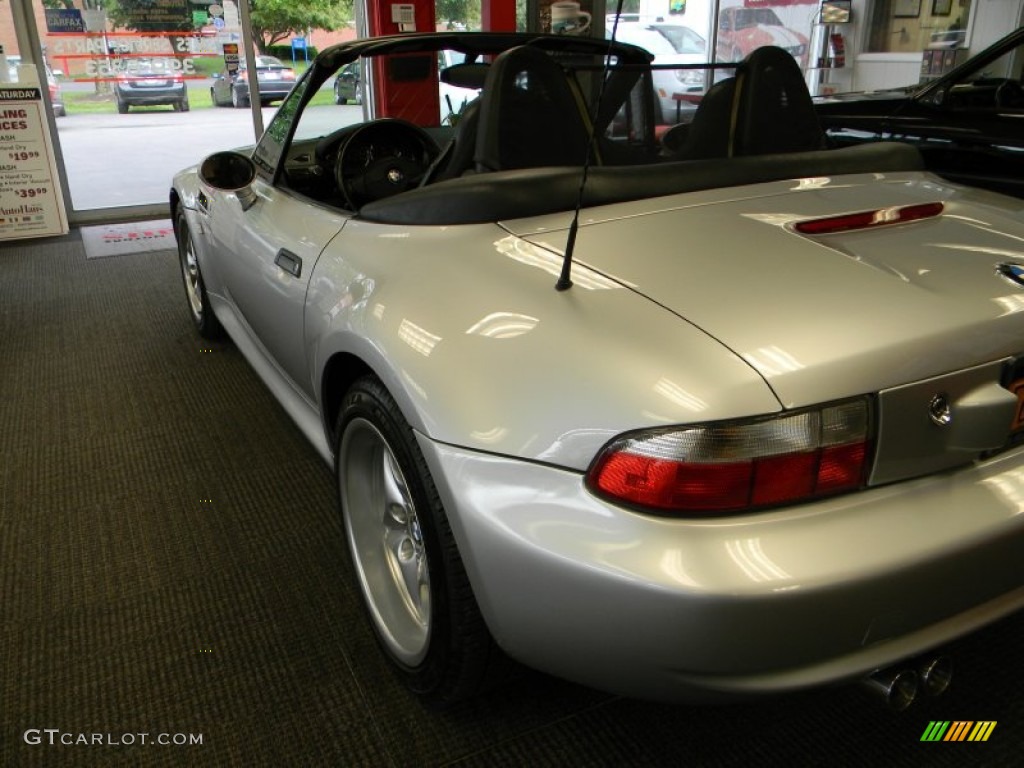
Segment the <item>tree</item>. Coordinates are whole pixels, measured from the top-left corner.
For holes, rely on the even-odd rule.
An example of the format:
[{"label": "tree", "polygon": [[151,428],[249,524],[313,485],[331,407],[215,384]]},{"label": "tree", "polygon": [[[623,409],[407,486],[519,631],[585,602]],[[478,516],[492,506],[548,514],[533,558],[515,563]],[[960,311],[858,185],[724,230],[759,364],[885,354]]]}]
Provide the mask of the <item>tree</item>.
[{"label": "tree", "polygon": [[106,9],[108,19],[117,27],[138,32],[142,35],[149,33],[170,33],[168,37],[173,55],[180,58],[185,55],[188,49],[184,39],[193,36],[195,28],[190,3],[186,0],[106,0],[103,4]]},{"label": "tree", "polygon": [[[467,22],[470,18],[470,5],[469,0],[435,0],[435,13],[436,19],[440,22],[456,21]],[[479,8],[479,3],[474,3],[477,9]]]},{"label": "tree", "polygon": [[266,53],[268,47],[293,36],[302,35],[309,29],[335,30],[345,26],[352,17],[352,0],[306,0],[300,3],[295,0],[250,0],[250,13],[253,39],[261,53]]},{"label": "tree", "polygon": [[[268,47],[297,34],[304,34],[309,28],[334,30],[344,26],[352,17],[352,0],[305,0],[301,3],[294,0],[250,0],[250,15],[253,39],[261,53],[266,53]],[[116,26],[142,33],[181,33],[170,35],[174,52],[187,50],[180,40],[194,34],[195,28],[192,16],[193,5],[188,0],[105,0],[108,17]],[[44,0],[44,2],[62,2],[66,0]],[[204,9],[206,5],[195,5],[195,9]]]}]

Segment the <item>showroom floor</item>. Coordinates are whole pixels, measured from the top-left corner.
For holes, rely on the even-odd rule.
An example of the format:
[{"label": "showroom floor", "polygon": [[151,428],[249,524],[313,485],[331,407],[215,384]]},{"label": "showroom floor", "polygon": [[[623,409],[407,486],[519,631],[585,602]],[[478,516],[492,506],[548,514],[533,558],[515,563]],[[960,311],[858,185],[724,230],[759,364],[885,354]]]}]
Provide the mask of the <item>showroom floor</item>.
[{"label": "showroom floor", "polygon": [[[173,251],[162,251],[86,260],[79,234],[37,242],[0,245],[0,743],[0,765],[429,766],[729,766],[774,765],[912,766],[1021,765],[1024,670],[1020,654],[1024,616],[1015,617],[958,644],[954,650],[957,670],[950,693],[894,715],[852,687],[722,708],[691,708],[625,700],[526,672],[513,685],[460,708],[441,712],[426,709],[396,684],[381,660],[357,603],[334,500],[331,475],[230,343],[203,344],[190,327]],[[932,720],[997,721],[985,743],[921,743],[921,736]],[[202,740],[200,745],[155,745],[163,733],[172,741]]]}]

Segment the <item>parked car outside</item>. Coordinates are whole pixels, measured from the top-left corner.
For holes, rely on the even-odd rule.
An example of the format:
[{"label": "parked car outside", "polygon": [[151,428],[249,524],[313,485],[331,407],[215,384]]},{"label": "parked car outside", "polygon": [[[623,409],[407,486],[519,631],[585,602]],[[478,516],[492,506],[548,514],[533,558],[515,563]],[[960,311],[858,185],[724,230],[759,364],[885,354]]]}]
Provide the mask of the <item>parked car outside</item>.
[{"label": "parked car outside", "polygon": [[897,140],[911,143],[918,147],[930,169],[946,178],[968,185],[983,187],[1024,198],[1024,30],[1023,26],[935,80],[886,91],[839,94],[818,99],[817,111],[831,141],[838,146],[884,140]]},{"label": "parked car outside", "polygon": [[730,7],[721,9],[719,16],[719,28],[717,46],[717,59],[724,62],[740,61],[758,47],[771,45],[779,47],[790,53],[803,67],[807,65],[808,41],[806,36],[795,30],[786,27],[771,7]]},{"label": "parked car outside", "polygon": [[705,69],[670,69],[666,67],[684,64],[700,64],[709,61],[704,38],[691,29],[682,25],[665,22],[619,21],[618,26],[606,27],[606,36],[610,36],[614,30],[617,40],[644,48],[654,55],[652,75],[661,115],[660,123],[678,123],[681,110],[689,112],[695,108],[693,102],[678,98],[682,96],[693,97],[695,102],[705,90]]},{"label": "parked car outside", "polygon": [[[44,72],[50,101],[55,117],[66,116],[66,109],[63,100],[62,89],[55,74],[48,64],[44,64]],[[21,56],[16,54],[6,56],[9,71],[8,76],[11,82],[18,82],[18,67],[22,62]]]},{"label": "parked car outside", "polygon": [[[255,56],[258,91],[261,105],[265,106],[285,98],[290,91],[296,80],[295,72],[274,56]],[[215,106],[232,106],[238,108],[250,106],[250,91],[247,66],[243,61],[236,71],[227,70],[214,75],[214,82],[211,88],[211,97]]]},{"label": "parked car outside", "polygon": [[334,81],[333,92],[334,90],[335,103],[341,105],[351,103],[362,105],[362,96],[360,62],[355,61],[346,65],[339,72]]},{"label": "parked car outside", "polygon": [[148,58],[126,57],[121,60],[122,69],[114,82],[114,92],[117,111],[121,114],[126,114],[131,106],[147,106],[170,105],[176,111],[190,111],[187,86],[181,68],[176,60],[169,58]]},{"label": "parked car outside", "polygon": [[[226,332],[333,472],[356,592],[386,660],[412,691],[444,703],[473,695],[498,677],[503,653],[529,666],[618,694],[657,699],[717,701],[872,679],[903,705],[921,688],[937,692],[948,675],[932,676],[949,643],[1024,608],[1024,254],[1020,200],[962,186],[927,172],[915,147],[898,141],[828,149],[797,61],[779,47],[759,47],[738,68],[743,87],[722,86],[691,126],[729,143],[722,154],[667,161],[655,140],[649,52],[626,44],[573,36],[452,32],[365,39],[324,49],[251,148],[217,153],[175,176],[169,194],[187,315],[201,337]],[[420,66],[437,48],[489,60],[480,98],[453,127],[417,110],[411,97],[431,87]],[[353,60],[399,54],[415,58],[412,69],[396,68],[386,115],[350,124],[352,110],[309,98]],[[790,143],[817,130],[805,149]]]}]

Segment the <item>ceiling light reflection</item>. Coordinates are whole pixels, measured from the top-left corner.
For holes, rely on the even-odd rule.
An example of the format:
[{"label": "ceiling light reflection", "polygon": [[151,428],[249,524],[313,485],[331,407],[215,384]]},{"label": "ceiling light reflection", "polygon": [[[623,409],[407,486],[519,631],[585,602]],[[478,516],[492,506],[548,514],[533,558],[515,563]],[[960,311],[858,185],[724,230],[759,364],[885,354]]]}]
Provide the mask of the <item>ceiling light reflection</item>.
[{"label": "ceiling light reflection", "polygon": [[775,376],[787,373],[793,373],[806,367],[789,353],[776,346],[760,348],[754,352],[744,355],[744,359],[760,373],[766,376]]},{"label": "ceiling light reflection", "polygon": [[466,330],[466,334],[473,334],[491,338],[502,339],[511,338],[523,335],[533,330],[539,322],[539,319],[525,314],[505,312],[495,312],[486,316]]},{"label": "ceiling light reflection", "polygon": [[707,409],[707,403],[698,397],[688,392],[674,382],[666,378],[661,378],[653,387],[654,392],[676,404],[692,412],[700,412]]},{"label": "ceiling light reflection", "polygon": [[[501,254],[526,265],[538,268],[556,277],[560,276],[563,262],[563,256],[513,236],[509,236],[495,242],[495,248]],[[575,286],[588,290],[605,290],[621,288],[620,284],[574,260],[572,271],[572,281]]]},{"label": "ceiling light reflection", "polygon": [[762,549],[760,539],[753,538],[726,542],[726,551],[730,558],[742,569],[744,573],[751,581],[758,582],[781,581],[791,579],[791,575],[781,568],[768,557]]},{"label": "ceiling light reflection", "polygon": [[398,334],[399,338],[417,352],[425,356],[429,356],[442,338],[429,332],[407,319],[403,319],[398,330]]},{"label": "ceiling light reflection", "polygon": [[1024,470],[1018,469],[1012,469],[983,480],[982,483],[1008,503],[1010,507],[1014,509],[1017,514],[1024,512]]}]

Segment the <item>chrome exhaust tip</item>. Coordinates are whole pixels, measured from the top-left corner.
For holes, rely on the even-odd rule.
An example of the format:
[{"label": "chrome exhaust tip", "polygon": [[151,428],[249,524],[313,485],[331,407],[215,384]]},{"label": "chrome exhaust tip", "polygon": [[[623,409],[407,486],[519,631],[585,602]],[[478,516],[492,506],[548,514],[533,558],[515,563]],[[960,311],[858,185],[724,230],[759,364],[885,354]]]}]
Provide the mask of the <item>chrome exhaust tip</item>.
[{"label": "chrome exhaust tip", "polygon": [[930,696],[939,696],[947,690],[951,682],[953,670],[953,663],[950,656],[938,656],[929,658],[923,658],[918,662],[917,671],[921,688]]},{"label": "chrome exhaust tip", "polygon": [[908,668],[890,668],[876,671],[863,681],[866,688],[884,701],[892,711],[903,711],[913,702],[917,695],[919,687],[919,679],[916,671]]}]

